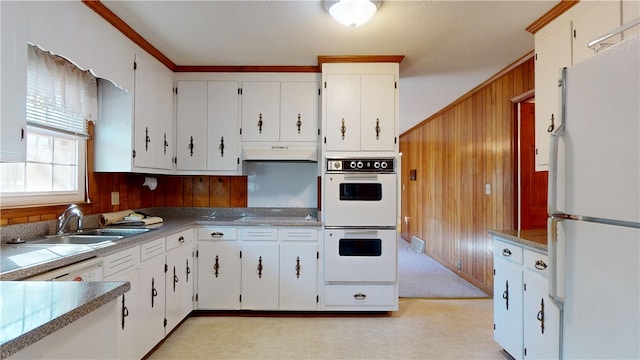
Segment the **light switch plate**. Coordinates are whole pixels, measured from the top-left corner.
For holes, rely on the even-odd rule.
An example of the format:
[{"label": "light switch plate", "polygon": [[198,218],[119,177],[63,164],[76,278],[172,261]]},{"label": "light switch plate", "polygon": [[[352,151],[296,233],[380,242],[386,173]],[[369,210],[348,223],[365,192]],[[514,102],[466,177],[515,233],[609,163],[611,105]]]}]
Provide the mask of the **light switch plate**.
[{"label": "light switch plate", "polygon": [[485,184],[485,193],[486,195],[490,195],[491,193],[491,184],[487,184],[489,183]]},{"label": "light switch plate", "polygon": [[111,192],[111,205],[119,205],[119,192]]}]

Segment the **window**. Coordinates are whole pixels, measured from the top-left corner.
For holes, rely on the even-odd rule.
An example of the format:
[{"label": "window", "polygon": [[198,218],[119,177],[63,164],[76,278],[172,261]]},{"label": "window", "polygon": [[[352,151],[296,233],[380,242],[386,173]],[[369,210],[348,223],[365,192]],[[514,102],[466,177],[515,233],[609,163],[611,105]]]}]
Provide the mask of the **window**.
[{"label": "window", "polygon": [[88,135],[87,122],[92,120],[97,111],[97,87],[95,77],[87,71],[83,71],[65,59],[42,50],[35,46],[29,45],[26,109],[27,125],[27,140],[26,163],[0,163],[0,186],[3,206],[50,204],[85,201],[86,157],[86,139]]}]

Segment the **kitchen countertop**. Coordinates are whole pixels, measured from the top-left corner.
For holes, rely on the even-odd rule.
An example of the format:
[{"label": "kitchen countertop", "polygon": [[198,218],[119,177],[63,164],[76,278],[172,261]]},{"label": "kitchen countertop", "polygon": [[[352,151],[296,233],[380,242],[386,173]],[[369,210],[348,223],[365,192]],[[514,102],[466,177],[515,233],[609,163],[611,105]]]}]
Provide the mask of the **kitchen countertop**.
[{"label": "kitchen countertop", "polygon": [[517,243],[534,248],[541,250],[547,251],[547,230],[489,230],[488,233],[495,236]]},{"label": "kitchen countertop", "polygon": [[62,281],[58,282],[48,281],[0,281],[0,301],[2,305],[0,309],[0,358],[4,359],[36,342],[48,335],[112,301],[131,289],[130,282],[70,282]]},{"label": "kitchen countertop", "polygon": [[210,211],[204,209],[182,208],[160,208],[152,215],[162,217],[164,221],[161,226],[156,226],[148,232],[125,238],[115,241],[108,246],[97,247],[82,245],[67,245],[63,246],[41,245],[12,245],[6,244],[7,237],[23,237],[28,243],[29,235],[25,236],[11,235],[3,227],[3,237],[0,249],[0,260],[2,267],[11,269],[0,273],[0,281],[9,280],[22,280],[58,268],[76,263],[97,256],[104,256],[111,253],[196,226],[307,226],[318,227],[322,226],[322,222],[318,221],[315,213],[310,214],[309,209],[264,209],[260,208],[220,209],[214,212],[213,217]]}]

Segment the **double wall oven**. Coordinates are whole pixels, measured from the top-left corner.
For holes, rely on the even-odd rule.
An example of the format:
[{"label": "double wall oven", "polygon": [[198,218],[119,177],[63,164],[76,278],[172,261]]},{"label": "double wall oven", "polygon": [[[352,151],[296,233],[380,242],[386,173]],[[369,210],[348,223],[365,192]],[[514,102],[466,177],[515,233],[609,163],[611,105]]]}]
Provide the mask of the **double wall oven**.
[{"label": "double wall oven", "polygon": [[397,188],[396,159],[392,157],[384,158],[327,158],[324,180],[324,188],[325,258],[325,283],[360,283],[364,282],[391,283],[396,281],[397,267]]}]

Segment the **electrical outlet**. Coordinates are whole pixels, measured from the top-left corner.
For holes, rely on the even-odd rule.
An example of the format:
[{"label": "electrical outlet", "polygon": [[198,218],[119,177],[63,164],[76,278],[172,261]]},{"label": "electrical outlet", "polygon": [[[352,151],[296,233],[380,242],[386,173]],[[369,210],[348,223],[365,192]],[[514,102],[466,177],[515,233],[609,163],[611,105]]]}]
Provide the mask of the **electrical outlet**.
[{"label": "electrical outlet", "polygon": [[111,192],[111,205],[119,205],[119,192]]}]

